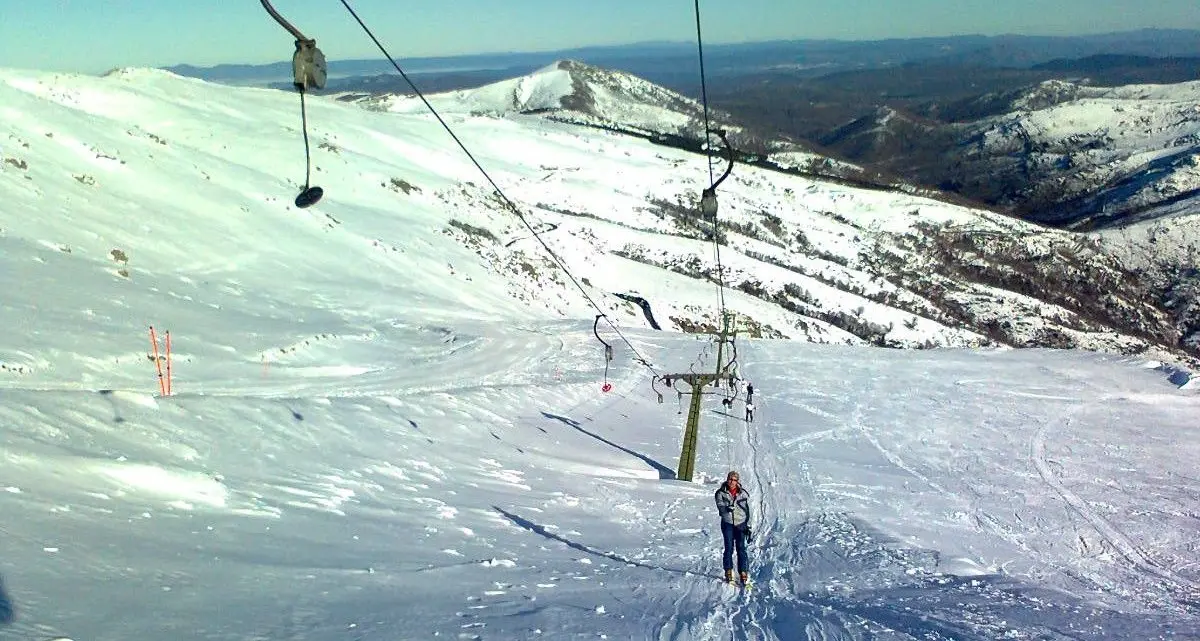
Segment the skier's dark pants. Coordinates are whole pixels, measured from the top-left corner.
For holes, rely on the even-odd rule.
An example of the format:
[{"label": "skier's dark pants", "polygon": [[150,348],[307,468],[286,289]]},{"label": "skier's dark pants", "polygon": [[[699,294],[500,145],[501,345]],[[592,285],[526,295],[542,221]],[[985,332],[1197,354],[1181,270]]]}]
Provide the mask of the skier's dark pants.
[{"label": "skier's dark pants", "polygon": [[735,545],[738,558],[738,573],[744,573],[749,571],[749,560],[747,555],[745,535],[743,530],[728,523],[722,522],[721,527],[724,545],[723,560],[723,569],[730,571],[733,567],[733,557]]}]

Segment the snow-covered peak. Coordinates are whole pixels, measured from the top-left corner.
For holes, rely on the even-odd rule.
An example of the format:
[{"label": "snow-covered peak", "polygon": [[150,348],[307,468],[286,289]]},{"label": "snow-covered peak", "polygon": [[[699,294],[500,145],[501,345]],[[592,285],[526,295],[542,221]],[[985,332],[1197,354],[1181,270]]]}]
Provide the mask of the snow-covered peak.
[{"label": "snow-covered peak", "polygon": [[461,90],[438,97],[448,104],[464,110],[485,113],[502,114],[512,112],[524,113],[565,108],[564,102],[568,102],[577,90],[576,79],[563,62],[557,62],[525,76],[497,82],[475,89]]},{"label": "snow-covered peak", "polygon": [[1039,83],[1031,88],[1022,90],[1017,93],[1011,103],[1011,111],[1044,109],[1061,103],[1076,99],[1086,88],[1082,86],[1071,82],[1055,79]]},{"label": "snow-covered peak", "polygon": [[[500,115],[512,113],[539,113],[561,116],[565,119],[586,124],[600,124],[641,132],[697,135],[702,129],[703,108],[698,102],[625,72],[605,69],[572,60],[561,60],[528,75],[486,85],[482,87],[439,94],[430,99],[439,110],[449,113],[466,113]],[[420,113],[425,106],[412,96],[383,96],[363,101],[372,107],[400,113]],[[720,125],[736,130],[725,116],[710,113]]]}]

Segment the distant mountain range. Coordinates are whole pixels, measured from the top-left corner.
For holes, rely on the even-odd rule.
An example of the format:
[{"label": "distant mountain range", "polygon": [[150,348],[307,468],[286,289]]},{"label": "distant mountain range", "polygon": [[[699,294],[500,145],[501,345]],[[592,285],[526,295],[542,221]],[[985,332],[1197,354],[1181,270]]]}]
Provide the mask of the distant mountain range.
[{"label": "distant mountain range", "polygon": [[1200,82],[1165,85],[1132,85],[1110,89],[1054,80],[1016,91],[987,94],[947,110],[990,115],[967,121],[946,121],[891,107],[879,107],[875,113],[859,118],[824,137],[821,143],[861,162],[884,167],[916,181],[967,194],[1039,222],[1092,228],[1128,222],[1129,217],[1153,217],[1154,208],[1200,196]]},{"label": "distant mountain range", "polygon": [[[973,35],[864,41],[804,40],[730,44],[710,44],[705,47],[707,71],[716,78],[761,73],[781,73],[801,77],[815,77],[843,71],[889,68],[915,63],[940,65],[1027,68],[1057,60],[1104,54],[1157,57],[1200,56],[1200,30],[1148,29],[1105,34],[1074,36]],[[496,53],[459,56],[401,58],[405,71],[422,75],[461,74],[492,80],[523,75],[562,59],[573,59],[596,66],[628,72],[655,83],[687,91],[698,83],[698,66],[694,42],[663,42],[524,53]],[[213,67],[181,65],[166,68],[177,74],[230,84],[257,84],[286,83],[291,74],[291,61],[260,65],[220,65]],[[332,91],[355,91],[355,78],[393,74],[389,62],[381,59],[339,60],[336,51],[327,51]]]}]

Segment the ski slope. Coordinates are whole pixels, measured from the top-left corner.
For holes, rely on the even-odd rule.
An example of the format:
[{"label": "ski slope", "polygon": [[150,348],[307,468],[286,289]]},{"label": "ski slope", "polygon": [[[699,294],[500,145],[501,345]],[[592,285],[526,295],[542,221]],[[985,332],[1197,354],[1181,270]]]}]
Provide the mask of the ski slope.
[{"label": "ski slope", "polygon": [[[741,340],[738,363],[757,389],[758,422],[749,427],[707,396],[695,482],[674,480],[684,418],[670,389],[661,405],[628,345],[600,326],[617,353],[607,373],[590,309],[509,215],[489,206],[489,192],[429,119],[313,100],[310,111],[325,201],[308,211],[290,207],[299,148],[293,97],[275,92],[212,86],[156,72],[125,70],[102,79],[5,71],[1,95],[0,327],[0,602],[12,601],[15,621],[0,627],[0,639],[152,640],[341,639],[1183,639],[1200,637],[1196,388],[1159,363],[1082,352],[966,350],[883,351],[860,346]],[[608,295],[636,283],[661,316],[714,314],[712,283],[617,257],[618,247],[687,258],[708,249],[701,241],[647,232],[660,221],[634,204],[695,191],[703,171],[700,157],[540,121],[451,115],[515,199],[581,210],[558,218],[548,241],[658,373],[714,368],[715,350],[705,337],[646,330],[639,310]],[[916,199],[789,179],[784,188],[749,170],[732,182],[723,205],[739,223],[765,202],[828,254],[854,255],[852,216],[864,235],[906,229],[918,220],[985,221],[977,212]],[[714,481],[736,467],[755,498],[754,591],[742,595],[721,584]],[[174,396],[160,397],[146,331],[172,331]],[[730,308],[789,329],[790,316],[740,292],[728,292]],[[971,345],[973,334],[929,321],[906,329],[914,339]],[[782,282],[783,274],[731,252],[729,272]],[[827,304],[854,308],[867,300],[836,290],[822,293]],[[879,304],[861,311],[867,318],[919,318]],[[451,221],[488,229],[499,240],[486,244]],[[827,327],[813,339],[845,340]]]},{"label": "ski slope", "polygon": [[[438,333],[401,327],[378,331],[360,353],[423,353],[431,381],[356,371],[361,362],[325,353],[322,373],[280,365],[228,386],[243,390],[157,397],[142,390],[6,389],[0,412],[5,554],[0,562],[18,611],[11,638],[64,635],[77,639],[316,639],[533,638],[766,639],[1184,639],[1200,634],[1196,540],[1200,482],[1192,475],[1200,397],[1172,386],[1160,371],[1085,353],[1026,351],[904,352],[749,340],[740,349],[744,372],[757,388],[758,421],[751,426],[722,412],[716,395],[707,400],[695,483],[674,481],[682,421],[674,394],[658,405],[643,369],[618,348],[610,395],[598,392],[604,364],[588,325],[452,324]],[[742,595],[718,582],[720,535],[710,493],[727,468],[739,469],[755,501],[754,590]],[[678,335],[638,334],[634,343],[663,368],[686,369],[706,343]]]}]

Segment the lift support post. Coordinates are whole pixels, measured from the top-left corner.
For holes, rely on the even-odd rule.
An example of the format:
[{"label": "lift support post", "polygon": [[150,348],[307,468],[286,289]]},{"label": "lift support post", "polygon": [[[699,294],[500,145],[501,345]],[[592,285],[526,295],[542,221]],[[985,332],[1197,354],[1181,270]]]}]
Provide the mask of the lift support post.
[{"label": "lift support post", "polygon": [[678,480],[693,481],[700,418],[702,409],[703,390],[706,385],[717,383],[731,373],[727,371],[729,364],[722,362],[724,343],[730,340],[729,327],[729,316],[723,318],[723,325],[719,340],[716,372],[702,374],[692,373],[672,374],[663,376],[672,380],[674,384],[685,382],[691,386],[691,400],[685,428],[680,458],[676,474]]}]

